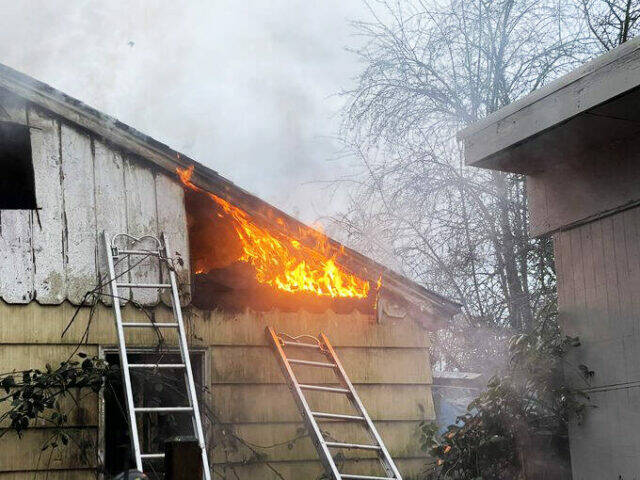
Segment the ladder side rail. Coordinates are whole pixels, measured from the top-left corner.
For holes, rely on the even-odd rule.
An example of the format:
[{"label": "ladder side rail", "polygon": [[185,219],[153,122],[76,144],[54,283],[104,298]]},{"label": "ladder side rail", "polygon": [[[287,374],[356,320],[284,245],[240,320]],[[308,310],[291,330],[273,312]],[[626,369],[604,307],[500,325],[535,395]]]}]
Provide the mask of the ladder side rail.
[{"label": "ladder side rail", "polygon": [[106,249],[110,290],[112,297],[112,307],[114,312],[119,348],[120,365],[124,381],[127,407],[127,411],[129,419],[131,435],[131,441],[137,469],[143,471],[136,415],[133,403],[133,394],[124,334],[124,329],[122,325],[122,319],[119,296],[113,257],[113,253],[106,230],[103,234]]},{"label": "ladder side rail", "polygon": [[203,465],[203,476],[204,480],[211,480],[211,475],[204,435],[198,403],[188,347],[187,339],[185,331],[175,273],[173,266],[170,264],[169,247],[166,235],[162,234],[162,240],[164,247],[165,260],[169,274],[171,289],[172,303],[172,307],[175,319],[178,324],[179,344],[182,357],[185,368],[189,404],[193,411],[193,420],[194,428],[201,450],[201,454]]},{"label": "ladder side rail", "polygon": [[402,480],[402,477],[395,464],[365,408],[360,399],[356,391],[327,337],[322,333],[320,333],[320,339],[322,344],[326,347],[329,358],[336,364],[336,368],[345,385],[350,392],[349,398],[356,409],[360,411],[368,428],[369,433],[374,441],[381,447],[380,452],[383,467],[387,474],[398,480]]},{"label": "ladder side rail", "polygon": [[288,361],[285,353],[273,328],[268,325],[267,330],[268,335],[272,341],[277,354],[278,361],[286,379],[289,387],[294,394],[294,398],[302,414],[304,422],[314,437],[314,443],[320,454],[320,459],[324,466],[332,474],[332,480],[342,480],[341,474],[338,470],[322,433],[318,425],[311,412],[311,410],[301,389],[291,366]]}]

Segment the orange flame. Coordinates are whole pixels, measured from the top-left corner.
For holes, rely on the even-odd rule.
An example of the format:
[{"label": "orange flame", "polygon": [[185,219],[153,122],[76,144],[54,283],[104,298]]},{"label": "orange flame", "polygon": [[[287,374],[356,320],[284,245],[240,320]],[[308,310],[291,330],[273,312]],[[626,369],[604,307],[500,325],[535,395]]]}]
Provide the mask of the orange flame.
[{"label": "orange flame", "polygon": [[[254,267],[257,281],[288,292],[311,292],[321,296],[353,298],[366,298],[370,289],[369,283],[343,270],[336,262],[336,253],[331,254],[331,249],[322,233],[310,229],[303,234],[314,236],[315,245],[313,249],[305,246],[299,241],[285,236],[278,238],[263,227],[256,225],[244,211],[221,198],[196,186],[191,182],[194,166],[185,169],[177,168],[177,173],[183,184],[189,188],[206,194],[229,215],[244,251],[238,260],[248,263]],[[277,223],[284,226],[285,222],[278,217]]]}]

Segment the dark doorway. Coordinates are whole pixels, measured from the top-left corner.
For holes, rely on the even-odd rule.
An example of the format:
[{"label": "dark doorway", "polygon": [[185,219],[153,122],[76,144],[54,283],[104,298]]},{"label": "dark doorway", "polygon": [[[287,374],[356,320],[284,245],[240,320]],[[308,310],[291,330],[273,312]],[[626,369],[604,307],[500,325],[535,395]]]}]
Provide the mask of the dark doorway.
[{"label": "dark doorway", "polygon": [[0,209],[33,209],[37,208],[29,128],[24,125],[0,120]]},{"label": "dark doorway", "polygon": [[[105,436],[105,472],[108,478],[130,468],[135,468],[130,441],[125,399],[122,384],[118,380],[108,385],[104,392]],[[148,370],[132,370],[132,387],[134,394],[134,402],[136,406],[152,407],[165,406],[188,406],[183,371],[176,369]],[[144,413],[136,415],[142,453],[162,453],[164,449],[163,440],[173,436],[190,436],[194,434],[190,415],[183,413]],[[177,352],[167,353],[142,353],[128,354],[129,362],[146,364],[159,363],[181,363],[180,356]],[[144,463],[145,471],[151,480],[162,480],[164,476],[164,467],[162,459]],[[194,377],[199,386],[203,385],[203,352],[192,352],[191,359]],[[108,353],[104,356],[109,364],[119,365],[119,355],[115,353]]]}]

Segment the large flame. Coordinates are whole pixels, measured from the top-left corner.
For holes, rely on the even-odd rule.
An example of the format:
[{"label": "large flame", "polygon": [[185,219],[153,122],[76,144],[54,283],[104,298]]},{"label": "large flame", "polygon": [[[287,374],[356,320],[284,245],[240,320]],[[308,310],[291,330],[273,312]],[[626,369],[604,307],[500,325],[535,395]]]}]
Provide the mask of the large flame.
[{"label": "large flame", "polygon": [[[309,248],[293,238],[286,235],[278,236],[255,224],[244,211],[221,198],[194,185],[191,181],[194,166],[185,169],[177,168],[177,172],[183,184],[187,187],[207,195],[229,215],[242,246],[242,254],[238,260],[248,263],[254,267],[257,281],[288,292],[311,292],[321,296],[356,298],[366,298],[370,289],[369,283],[343,270],[336,262],[337,252],[327,244],[326,236],[310,228],[302,234],[312,237],[315,243],[314,248]],[[278,219],[280,224],[285,224],[282,220]]]}]

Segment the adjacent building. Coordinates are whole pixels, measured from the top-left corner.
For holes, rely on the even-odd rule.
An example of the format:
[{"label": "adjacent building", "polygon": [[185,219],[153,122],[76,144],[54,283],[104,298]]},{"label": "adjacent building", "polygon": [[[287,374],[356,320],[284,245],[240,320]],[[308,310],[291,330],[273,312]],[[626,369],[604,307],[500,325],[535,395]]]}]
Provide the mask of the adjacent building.
[{"label": "adjacent building", "polygon": [[[597,408],[590,410],[584,423],[570,425],[570,442],[573,478],[577,480],[636,479],[640,473],[640,116],[640,38],[624,44],[543,88],[500,110],[461,132],[458,137],[464,142],[467,164],[483,168],[526,175],[530,217],[530,232],[533,236],[552,235],[554,243],[561,324],[566,334],[580,337],[582,345],[571,354],[565,380],[571,385],[586,389]],[[594,374],[589,379],[579,373],[579,365],[584,365]]]}]

